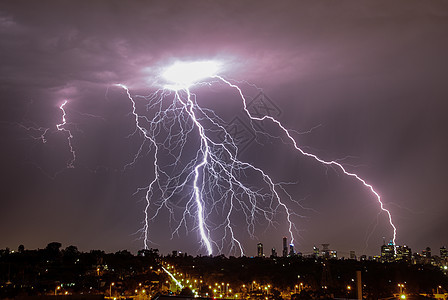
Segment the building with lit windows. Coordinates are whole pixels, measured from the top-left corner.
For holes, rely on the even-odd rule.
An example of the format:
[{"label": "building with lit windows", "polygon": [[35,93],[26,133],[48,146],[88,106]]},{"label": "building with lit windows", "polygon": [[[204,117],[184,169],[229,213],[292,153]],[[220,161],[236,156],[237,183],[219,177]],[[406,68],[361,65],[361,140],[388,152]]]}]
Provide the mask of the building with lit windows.
[{"label": "building with lit windows", "polygon": [[388,245],[384,244],[381,247],[381,261],[384,262],[393,262],[395,259],[395,246],[392,241],[387,244]]},{"label": "building with lit windows", "polygon": [[313,254],[315,258],[318,258],[320,254],[319,250],[320,249],[314,246],[313,247]]},{"label": "building with lit windows", "polygon": [[432,257],[431,253],[431,249],[430,247],[426,247],[426,249],[422,251],[422,256],[429,259]]},{"label": "building with lit windows", "polygon": [[396,246],[396,260],[399,261],[404,261],[411,262],[412,260],[412,253],[411,248],[410,248],[406,245],[402,245],[404,246]]},{"label": "building with lit windows", "polygon": [[257,246],[257,257],[264,257],[263,250],[263,245],[262,243],[258,243]]},{"label": "building with lit windows", "polygon": [[326,259],[330,258],[330,253],[329,244],[321,244],[322,246],[321,256]]}]

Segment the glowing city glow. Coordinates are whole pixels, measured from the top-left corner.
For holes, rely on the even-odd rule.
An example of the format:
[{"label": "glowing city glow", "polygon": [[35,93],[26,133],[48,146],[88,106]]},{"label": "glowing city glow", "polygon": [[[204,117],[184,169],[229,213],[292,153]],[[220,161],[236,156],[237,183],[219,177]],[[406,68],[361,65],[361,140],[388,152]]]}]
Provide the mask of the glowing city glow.
[{"label": "glowing city glow", "polygon": [[[219,64],[212,61],[177,63],[170,67],[163,73],[163,77],[172,84],[147,96],[133,96],[128,88],[122,84],[116,84],[125,90],[132,107],[135,124],[135,134],[139,134],[143,141],[133,160],[127,166],[135,164],[146,148],[153,150],[153,178],[146,187],[140,188],[137,193],[144,191],[146,203],[144,212],[145,216],[144,224],[141,230],[145,248],[149,248],[150,224],[158,215],[161,209],[167,209],[171,216],[171,220],[175,220],[174,214],[182,207],[181,218],[175,225],[172,235],[179,234],[180,230],[197,230],[202,245],[209,255],[226,250],[244,255],[244,249],[236,234],[234,218],[243,216],[247,224],[247,231],[253,239],[257,222],[261,218],[270,224],[279,213],[284,214],[289,233],[291,244],[294,244],[296,228],[293,221],[293,216],[300,216],[284,199],[295,201],[281,184],[277,183],[260,167],[239,160],[238,156],[239,146],[218,116],[213,111],[200,107],[196,101],[196,95],[191,93],[189,87],[206,79],[217,79],[212,84],[220,84],[236,90],[241,100],[244,112],[252,122],[261,122],[267,120],[277,126],[299,154],[312,158],[321,164],[334,166],[348,176],[357,180],[374,195],[380,206],[381,211],[386,212],[393,231],[393,241],[395,245],[396,229],[389,211],[385,208],[380,196],[373,187],[357,174],[347,171],[339,162],[323,160],[314,154],[304,151],[292,136],[290,131],[272,116],[253,116],[248,109],[246,97],[240,87],[216,73],[219,69]],[[217,223],[211,216],[217,211],[221,212],[222,221]],[[145,110],[140,109],[135,97],[144,102]],[[252,178],[261,184],[255,187],[246,178]],[[221,139],[216,139],[216,133],[221,134]]]}]

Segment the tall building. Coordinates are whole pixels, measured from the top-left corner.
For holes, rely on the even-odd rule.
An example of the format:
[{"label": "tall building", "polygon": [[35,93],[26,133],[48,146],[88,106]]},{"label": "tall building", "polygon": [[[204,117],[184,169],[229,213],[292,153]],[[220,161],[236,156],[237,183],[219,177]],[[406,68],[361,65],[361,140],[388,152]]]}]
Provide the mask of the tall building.
[{"label": "tall building", "polygon": [[431,249],[430,247],[426,247],[426,249],[422,251],[422,253],[423,257],[427,258],[431,258],[432,257],[431,254]]},{"label": "tall building", "polygon": [[272,248],[271,251],[271,258],[273,258],[277,257],[277,253],[275,248]]},{"label": "tall building", "polygon": [[295,256],[294,245],[292,244],[290,244],[289,256],[291,257]]},{"label": "tall building", "polygon": [[283,237],[283,257],[287,257],[288,255],[287,239],[286,237]]},{"label": "tall building", "polygon": [[315,258],[318,258],[320,253],[319,250],[320,249],[314,246],[313,247],[313,254]]},{"label": "tall building", "polygon": [[356,260],[356,255],[354,250],[350,250],[349,255],[350,255],[350,259],[355,260]]},{"label": "tall building", "polygon": [[257,244],[257,255],[258,257],[262,257],[264,256],[263,251],[263,245],[261,242]]},{"label": "tall building", "polygon": [[321,256],[326,259],[329,259],[330,257],[330,253],[329,244],[321,244],[322,246]]},{"label": "tall building", "polygon": [[444,246],[443,245],[440,249],[440,257],[443,259],[448,259],[448,251],[446,247]]},{"label": "tall building", "polygon": [[404,246],[396,246],[396,260],[399,261],[403,260],[406,261],[410,262],[412,259],[412,252],[410,248],[406,245],[402,245]]},{"label": "tall building", "polygon": [[392,241],[387,244],[388,245],[384,244],[381,247],[381,261],[384,262],[393,262],[395,257],[395,246]]}]

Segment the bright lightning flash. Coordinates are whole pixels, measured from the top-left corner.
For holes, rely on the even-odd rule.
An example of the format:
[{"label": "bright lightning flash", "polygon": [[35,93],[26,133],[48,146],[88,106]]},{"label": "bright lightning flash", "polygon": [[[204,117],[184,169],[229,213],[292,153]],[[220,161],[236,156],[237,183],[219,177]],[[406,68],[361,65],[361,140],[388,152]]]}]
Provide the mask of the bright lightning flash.
[{"label": "bright lightning flash", "polygon": [[56,126],[58,130],[66,133],[67,135],[68,144],[72,157],[68,163],[67,162],[67,167],[70,168],[74,168],[74,163],[76,159],[76,154],[72,145],[72,142],[73,136],[70,130],[65,128],[65,126],[67,123],[66,119],[66,115],[65,106],[68,102],[66,99],[59,107],[62,112],[62,123],[56,125]]},{"label": "bright lightning flash", "polygon": [[180,289],[183,289],[183,285],[176,279],[172,273],[168,271],[165,267],[162,266],[162,268],[171,278]]},{"label": "bright lightning flash", "polygon": [[[239,160],[237,143],[225,127],[225,123],[211,110],[200,107],[196,100],[196,95],[191,92],[190,88],[202,80],[213,79],[236,90],[241,98],[244,111],[253,123],[268,120],[277,126],[300,154],[312,158],[321,164],[334,166],[340,169],[344,174],[357,180],[373,194],[379,203],[382,211],[386,212],[393,230],[393,241],[395,245],[396,229],[389,211],[385,208],[379,195],[372,186],[356,174],[348,171],[338,162],[324,160],[300,148],[290,132],[276,119],[270,116],[256,117],[249,112],[244,94],[237,85],[217,74],[222,64],[213,61],[179,62],[166,69],[163,76],[170,84],[148,96],[132,96],[126,85],[116,84],[124,89],[132,105],[132,112],[135,122],[135,133],[140,135],[143,141],[133,160],[128,166],[135,164],[140,157],[146,153],[145,148],[153,150],[154,179],[145,187],[140,188],[137,192],[144,191],[146,201],[144,226],[141,231],[144,241],[144,247],[148,248],[150,224],[164,207],[170,214],[170,223],[174,223],[173,234],[179,234],[180,229],[190,230],[192,225],[198,231],[202,244],[209,254],[226,250],[244,255],[244,250],[238,238],[238,232],[235,226],[235,220],[245,218],[249,235],[253,238],[258,218],[262,218],[270,224],[275,224],[274,217],[283,211],[288,227],[291,245],[294,243],[294,232],[298,232],[292,220],[293,216],[300,217],[283,199],[293,200],[282,185],[276,182],[259,167]],[[224,221],[216,223],[214,214],[224,215]],[[64,118],[58,129],[66,123]],[[253,187],[253,182],[263,183]],[[174,217],[180,212],[181,218]],[[190,148],[196,149],[192,155]],[[218,133],[222,138],[217,138]]]},{"label": "bright lightning flash", "polygon": [[219,62],[213,61],[201,61],[197,62],[178,62],[174,64],[170,67],[165,70],[162,75],[164,79],[165,79],[171,83],[164,87],[173,90],[188,89],[192,85],[198,82],[203,79],[209,78],[218,73],[221,65]]}]

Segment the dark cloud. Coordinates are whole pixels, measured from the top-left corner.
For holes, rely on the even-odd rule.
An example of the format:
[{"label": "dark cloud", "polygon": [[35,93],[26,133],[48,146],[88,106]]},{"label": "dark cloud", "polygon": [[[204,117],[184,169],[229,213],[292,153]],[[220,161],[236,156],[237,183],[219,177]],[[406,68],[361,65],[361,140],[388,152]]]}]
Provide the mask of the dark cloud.
[{"label": "dark cloud", "polygon": [[[445,168],[448,164],[446,131],[448,50],[448,8],[443,1],[367,1],[355,3],[351,1],[284,1],[280,3],[269,1],[110,1],[81,2],[74,1],[3,1],[0,5],[0,73],[3,191],[1,198],[0,247],[14,247],[21,243],[31,247],[42,247],[51,240],[77,244],[81,249],[100,248],[111,250],[141,248],[141,243],[133,233],[141,227],[143,203],[131,194],[146,182],[147,164],[124,172],[119,171],[130,159],[138,141],[124,139],[132,130],[128,104],[113,84],[120,82],[139,92],[158,87],[160,68],[175,60],[220,59],[226,62],[224,76],[254,83],[263,89],[281,110],[281,119],[288,127],[303,131],[320,125],[309,134],[297,135],[300,144],[327,159],[355,156],[344,161],[376,187],[390,208],[399,228],[397,242],[409,244],[414,250],[446,244],[447,212],[444,189]],[[372,197],[355,182],[345,179],[340,175],[273,143],[259,148],[252,143],[242,157],[263,166],[279,181],[298,182],[290,190],[303,205],[318,211],[300,210],[307,217],[296,221],[301,233],[299,249],[306,253],[315,244],[327,242],[344,252],[353,249],[364,251],[366,238],[378,222],[365,251],[376,255],[383,236],[391,237],[384,214],[377,217],[378,205]],[[58,107],[64,99],[70,99],[69,126],[76,134],[73,142],[78,155],[78,168],[64,171],[52,179],[55,173],[63,168],[69,156],[65,138],[54,129],[61,116]],[[224,94],[209,89],[202,92],[208,106],[219,110],[227,121],[241,112],[241,106],[230,93]],[[180,237],[170,241],[166,231],[154,232],[154,241],[163,252],[176,248],[196,253],[198,246]],[[281,247],[280,239],[285,233],[284,223],[260,233],[258,238],[268,247]],[[46,145],[32,139],[16,123],[52,128]],[[249,254],[254,253],[257,240],[247,239],[246,246]],[[160,222],[161,228],[169,228],[168,222]]]}]

